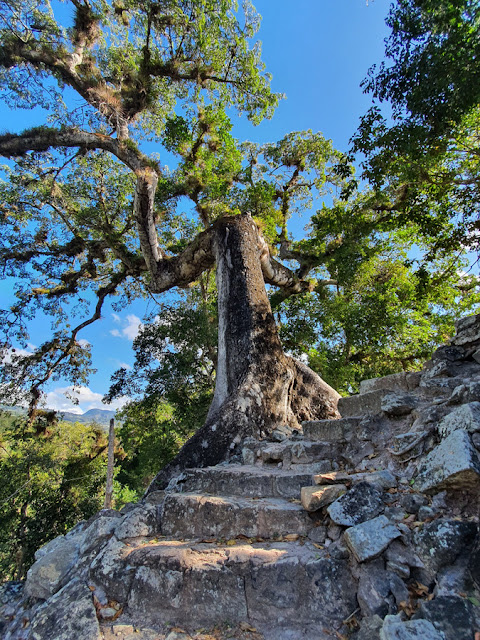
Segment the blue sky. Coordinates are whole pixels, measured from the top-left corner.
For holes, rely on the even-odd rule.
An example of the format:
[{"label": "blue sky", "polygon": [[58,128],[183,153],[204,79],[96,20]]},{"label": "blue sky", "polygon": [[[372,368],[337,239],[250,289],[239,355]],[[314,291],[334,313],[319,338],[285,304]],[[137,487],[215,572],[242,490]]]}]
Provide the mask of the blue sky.
[{"label": "blue sky", "polygon": [[[288,96],[280,104],[273,119],[253,128],[246,120],[234,118],[234,135],[241,140],[251,140],[257,142],[276,141],[289,132],[309,129],[322,132],[326,138],[330,138],[338,149],[345,150],[361,116],[370,105],[370,98],[364,95],[359,85],[371,65],[383,59],[383,40],[388,33],[384,23],[390,2],[384,0],[336,0],[298,0],[294,3],[283,0],[254,0],[254,4],[263,19],[258,38],[263,42],[263,56],[267,69],[273,76],[272,88]],[[88,387],[81,388],[78,405],[73,405],[64,395],[67,385],[58,382],[48,387],[47,403],[51,408],[80,412],[96,407],[109,408],[101,403],[102,396],[108,389],[111,374],[120,366],[130,366],[133,360],[131,347],[145,311],[153,311],[152,302],[135,304],[115,313],[109,308],[105,309],[102,319],[78,336],[92,343],[93,363],[99,372],[92,376]],[[3,109],[0,113],[5,131],[15,131],[23,129],[30,124],[27,120],[28,112],[11,113]],[[46,337],[47,326],[40,320],[31,325],[30,344],[37,347]],[[10,293],[0,282],[0,291],[3,306]],[[307,215],[301,224],[307,224]]]}]

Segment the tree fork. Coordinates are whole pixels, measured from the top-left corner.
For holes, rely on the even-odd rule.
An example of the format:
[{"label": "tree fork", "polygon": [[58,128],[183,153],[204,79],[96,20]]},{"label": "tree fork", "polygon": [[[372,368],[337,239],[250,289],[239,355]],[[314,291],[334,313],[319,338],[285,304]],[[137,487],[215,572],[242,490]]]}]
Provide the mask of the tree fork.
[{"label": "tree fork", "polygon": [[169,481],[185,468],[202,467],[218,464],[234,452],[244,437],[251,436],[261,439],[267,439],[277,425],[283,424],[298,428],[302,420],[338,418],[337,405],[339,395],[309,368],[284,353],[278,334],[265,287],[261,258],[264,243],[252,218],[248,214],[221,219],[217,224],[213,246],[217,266],[218,312],[219,320],[218,361],[215,393],[205,424],[182,448],[176,457],[157,474],[146,493],[165,488]]}]

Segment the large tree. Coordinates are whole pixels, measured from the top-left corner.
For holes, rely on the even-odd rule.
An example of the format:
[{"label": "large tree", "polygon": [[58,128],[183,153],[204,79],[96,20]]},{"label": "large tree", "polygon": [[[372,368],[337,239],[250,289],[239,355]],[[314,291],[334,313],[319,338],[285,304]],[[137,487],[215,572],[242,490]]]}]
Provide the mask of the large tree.
[{"label": "large tree", "polygon": [[[304,419],[336,416],[337,394],[306,366],[283,353],[264,283],[279,288],[279,299],[329,283],[315,283],[305,279],[319,258],[292,251],[286,225],[293,205],[321,188],[336,154],[320,135],[290,136],[259,151],[248,145],[241,151],[234,144],[224,109],[234,106],[255,121],[271,114],[278,97],[272,94],[259,57],[259,45],[249,46],[259,20],[248,1],[241,19],[232,0],[183,0],[96,2],[72,0],[73,17],[56,16],[48,1],[6,2],[1,5],[0,64],[5,101],[15,108],[42,107],[48,115],[43,126],[0,136],[0,155],[10,159],[3,172],[1,216],[3,275],[19,279],[16,303],[2,314],[5,350],[27,338],[27,322],[37,311],[53,315],[55,334],[32,354],[10,353],[3,370],[2,392],[11,402],[26,391],[33,411],[46,381],[65,374],[77,383],[88,374],[89,352],[79,339],[80,330],[100,317],[106,299],[120,295],[123,302],[145,293],[154,294],[189,285],[216,264],[218,295],[218,347],[215,394],[204,427],[185,445],[176,460],[161,472],[153,486],[161,488],[180,467],[217,463],[248,433],[264,438],[278,422],[295,426]],[[177,170],[169,172],[155,153],[146,154],[147,142],[178,156]],[[258,152],[263,156],[269,180],[258,179]],[[289,267],[273,258],[272,246],[276,244]],[[72,317],[81,316],[72,327]]]}]

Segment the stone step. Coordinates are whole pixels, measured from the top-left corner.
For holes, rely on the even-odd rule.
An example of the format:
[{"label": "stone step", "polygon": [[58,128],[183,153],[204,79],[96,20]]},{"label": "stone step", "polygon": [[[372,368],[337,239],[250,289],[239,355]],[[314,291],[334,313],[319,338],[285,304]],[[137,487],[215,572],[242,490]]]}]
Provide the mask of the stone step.
[{"label": "stone step", "polygon": [[226,465],[196,469],[187,469],[179,477],[172,490],[183,493],[188,492],[227,496],[240,496],[248,498],[275,497],[290,499],[298,499],[302,487],[312,484],[312,473],[291,471],[276,468],[262,467],[250,465]]},{"label": "stone step", "polygon": [[160,514],[160,527],[162,535],[182,539],[213,538],[217,539],[234,538],[239,536],[269,538],[291,534],[306,536],[315,525],[316,518],[309,515],[299,504],[276,498],[261,498],[257,500],[233,496],[209,496],[192,493],[167,493]]},{"label": "stone step", "polygon": [[332,461],[339,457],[341,446],[336,442],[314,442],[305,439],[287,440],[280,442],[256,441],[251,440],[246,442],[242,450],[243,463],[247,465],[261,465],[305,472],[317,473],[326,472],[332,470]]},{"label": "stone step", "polygon": [[358,395],[354,395],[346,397],[341,397],[338,402],[338,409],[343,419],[344,418],[357,417],[367,415],[375,415],[382,412],[381,405],[385,396],[391,394],[393,391],[386,389],[377,389],[377,390],[364,393]]},{"label": "stone step", "polygon": [[378,390],[388,390],[394,392],[408,392],[418,387],[420,379],[420,372],[400,372],[382,377],[364,380],[360,382],[360,394],[364,394],[370,392]]},{"label": "stone step", "polygon": [[285,542],[259,545],[242,543],[231,546],[162,541],[134,549],[125,560],[131,569],[127,611],[134,623],[137,618],[142,625],[155,623],[162,620],[190,630],[217,624],[219,620],[233,623],[247,622],[263,632],[267,640],[285,640],[299,637],[314,640],[332,640],[331,628],[340,629],[342,623],[357,607],[353,578],[347,560],[333,558],[311,545]]},{"label": "stone step", "polygon": [[309,440],[317,442],[345,442],[351,438],[361,421],[361,417],[349,417],[335,420],[329,420],[307,421],[302,423],[304,436]]}]

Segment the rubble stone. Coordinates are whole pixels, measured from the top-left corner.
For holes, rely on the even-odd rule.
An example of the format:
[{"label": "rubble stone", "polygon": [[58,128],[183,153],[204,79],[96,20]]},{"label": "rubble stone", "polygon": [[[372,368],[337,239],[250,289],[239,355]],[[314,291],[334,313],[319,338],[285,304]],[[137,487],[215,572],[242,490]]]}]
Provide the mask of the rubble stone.
[{"label": "rubble stone", "polygon": [[467,551],[472,547],[477,531],[477,525],[473,522],[447,519],[443,518],[428,523],[415,533],[414,540],[415,549],[427,569],[434,573],[443,567],[452,564],[461,553]]},{"label": "rubble stone", "polygon": [[357,593],[357,597],[359,605],[364,616],[371,616],[377,614],[383,618],[390,612],[391,604],[387,599],[390,593],[390,580],[388,572],[385,569],[385,564],[382,558],[377,558],[370,562],[363,564],[360,571]]},{"label": "rubble stone", "polygon": [[395,538],[398,538],[401,534],[398,528],[393,524],[383,515],[377,517],[350,528],[345,533],[345,540],[358,562],[363,562],[367,560],[375,558],[381,554]]},{"label": "rubble stone", "polygon": [[335,501],[327,509],[328,514],[335,524],[346,526],[352,526],[357,525],[382,513],[385,507],[383,500],[383,493],[376,487],[366,482],[361,482]]},{"label": "rubble stone", "polygon": [[461,405],[442,419],[438,426],[438,430],[443,439],[458,429],[471,433],[480,431],[480,402],[473,402]]},{"label": "rubble stone", "polygon": [[48,547],[52,550],[44,554],[32,565],[28,571],[25,587],[25,594],[30,597],[47,599],[59,590],[62,585],[62,581],[77,560],[79,551],[78,541],[75,539],[64,539],[57,541],[55,545]]},{"label": "rubble stone", "polygon": [[310,512],[318,510],[330,504],[347,491],[346,485],[338,484],[333,485],[327,485],[320,488],[317,486],[307,487],[303,487],[301,491],[301,501],[304,508]]},{"label": "rubble stone", "polygon": [[422,603],[420,607],[419,616],[424,619],[430,621],[437,631],[441,632],[445,635],[445,640],[472,640],[474,633],[472,603],[466,599],[458,596],[438,596],[430,601]]},{"label": "rubble stone", "polygon": [[419,473],[415,481],[415,488],[421,491],[433,491],[446,488],[459,489],[466,489],[471,488],[479,484],[480,476],[480,463],[476,452],[470,441],[469,434],[463,430],[456,430],[449,435],[434,449],[427,455],[420,466]]},{"label": "rubble stone", "polygon": [[45,640],[49,638],[59,640],[100,640],[101,634],[90,590],[83,581],[77,579],[72,581],[48,600],[36,613],[31,623],[31,634],[32,640]]},{"label": "rubble stone", "polygon": [[380,640],[445,640],[445,636],[440,632],[435,629],[431,622],[422,619],[414,620],[402,621],[399,616],[389,615],[385,617],[382,628],[380,632]]},{"label": "rubble stone", "polygon": [[422,494],[416,493],[407,493],[401,495],[399,499],[399,503],[406,512],[412,514],[417,514],[420,508],[428,504],[429,502],[428,498]]},{"label": "rubble stone", "polygon": [[413,396],[405,394],[394,394],[390,393],[383,398],[381,402],[381,410],[389,416],[394,417],[398,417],[407,415],[412,412],[415,407],[417,402]]},{"label": "rubble stone", "polygon": [[146,536],[154,536],[157,532],[157,524],[156,509],[155,505],[143,505],[128,512],[116,527],[115,532],[116,538],[120,540],[137,537]]},{"label": "rubble stone", "polygon": [[450,343],[456,346],[466,345],[480,341],[480,314],[478,314],[460,319],[455,323],[456,329],[456,334]]},{"label": "rubble stone", "polygon": [[360,628],[358,632],[353,636],[354,640],[380,640],[380,631],[383,625],[383,619],[377,615],[370,616],[372,617],[363,618],[360,624]]}]

